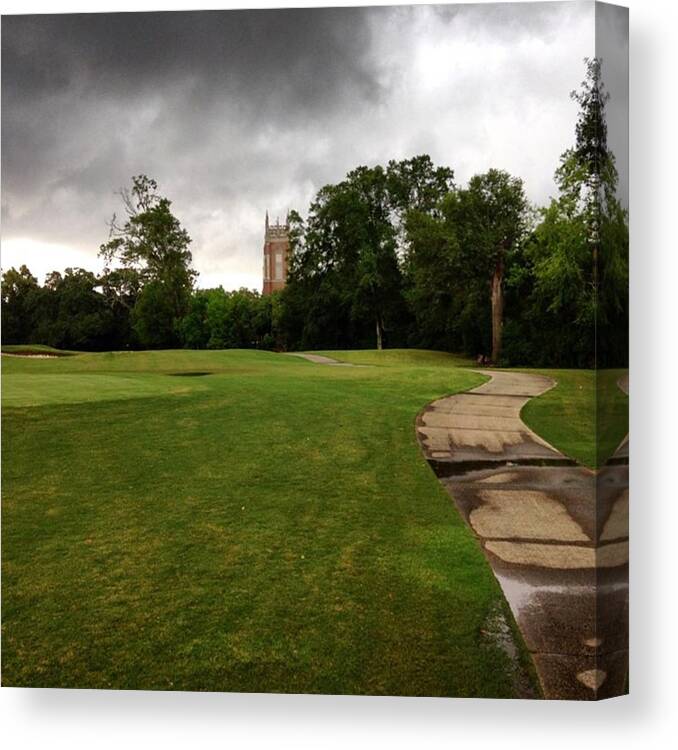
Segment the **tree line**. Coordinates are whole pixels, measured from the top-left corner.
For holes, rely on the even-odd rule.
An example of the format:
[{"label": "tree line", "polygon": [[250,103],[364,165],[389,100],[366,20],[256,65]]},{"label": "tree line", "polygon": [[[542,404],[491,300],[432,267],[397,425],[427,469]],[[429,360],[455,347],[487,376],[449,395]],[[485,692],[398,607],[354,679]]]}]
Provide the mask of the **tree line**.
[{"label": "tree line", "polygon": [[109,239],[99,250],[107,265],[100,276],[79,268],[51,273],[41,286],[25,266],[5,272],[2,287],[3,337],[5,343],[43,343],[62,348],[93,350],[136,348],[212,348],[317,349],[417,347],[463,352],[497,363],[542,366],[625,366],[628,358],[628,218],[616,195],[618,179],[614,157],[607,145],[605,107],[608,97],[601,80],[601,61],[586,60],[586,79],[572,96],[579,104],[574,146],[562,155],[554,177],[558,192],[543,209],[530,205],[521,179],[496,168],[472,177],[466,185],[457,185],[451,168],[434,164],[428,155],[352,170],[341,182],[321,188],[304,217],[294,210],[290,214],[291,267],[285,289],[265,297],[252,290],[195,289],[189,238],[154,181],[143,175],[133,178],[131,189],[121,191],[124,216],[111,219]]}]

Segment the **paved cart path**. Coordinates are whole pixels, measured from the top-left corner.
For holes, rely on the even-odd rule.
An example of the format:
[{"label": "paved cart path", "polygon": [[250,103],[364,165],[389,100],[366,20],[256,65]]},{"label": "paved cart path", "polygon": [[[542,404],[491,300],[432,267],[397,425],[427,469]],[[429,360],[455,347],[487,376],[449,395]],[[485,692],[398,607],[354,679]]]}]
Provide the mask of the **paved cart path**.
[{"label": "paved cart path", "polygon": [[628,466],[608,466],[596,472],[577,465],[530,430],[520,419],[520,411],[527,401],[556,385],[550,378],[531,374],[485,371],[492,379],[480,387],[432,402],[417,418],[416,431],[422,450],[480,544],[502,588],[533,659],[546,698],[594,699],[624,693],[628,659]]},{"label": "paved cart path", "polygon": [[571,463],[566,457],[529,429],[520,418],[521,409],[531,398],[542,394],[554,386],[555,382],[545,376],[508,372],[490,372],[491,380],[473,390],[436,400],[427,406],[417,419],[417,433],[426,457],[433,462],[443,462],[441,467],[452,471],[460,465],[488,463],[499,461],[531,462],[539,460],[544,462]]}]

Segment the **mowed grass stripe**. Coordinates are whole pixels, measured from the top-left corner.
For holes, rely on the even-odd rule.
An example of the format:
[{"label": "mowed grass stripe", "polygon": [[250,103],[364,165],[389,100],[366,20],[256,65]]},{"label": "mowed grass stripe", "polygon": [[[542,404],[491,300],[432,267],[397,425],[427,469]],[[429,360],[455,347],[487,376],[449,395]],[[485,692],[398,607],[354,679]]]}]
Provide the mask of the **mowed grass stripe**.
[{"label": "mowed grass stripe", "polygon": [[200,388],[200,384],[181,382],[171,376],[136,374],[137,375],[103,373],[99,374],[91,373],[47,374],[23,373],[19,376],[9,376],[10,382],[3,389],[3,406],[10,407],[37,406],[41,405],[141,398],[166,394],[171,395],[184,394]]}]

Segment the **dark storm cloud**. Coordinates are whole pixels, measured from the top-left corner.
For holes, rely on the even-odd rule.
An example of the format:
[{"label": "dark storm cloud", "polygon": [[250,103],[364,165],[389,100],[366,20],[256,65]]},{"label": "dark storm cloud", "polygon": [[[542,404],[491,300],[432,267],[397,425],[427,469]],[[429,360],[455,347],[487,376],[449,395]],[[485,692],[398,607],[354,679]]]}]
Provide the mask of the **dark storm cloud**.
[{"label": "dark storm cloud", "polygon": [[149,88],[170,87],[179,80],[196,80],[194,105],[218,92],[236,95],[251,104],[281,105],[292,112],[296,105],[325,106],[340,89],[355,89],[368,96],[376,96],[378,88],[372,74],[374,63],[369,59],[370,37],[367,25],[368,9],[336,9],[306,10],[170,12],[6,17],[3,23],[3,93],[10,103],[33,95],[66,93],[75,85],[82,94],[134,96]]},{"label": "dark storm cloud", "polygon": [[426,152],[455,169],[460,180],[494,165],[524,176],[530,197],[542,202],[553,188],[552,177],[559,153],[571,143],[576,112],[567,94],[581,80],[583,56],[593,54],[593,5],[588,2],[482,6],[439,6],[4,17],[2,31],[2,109],[3,267],[25,258],[43,270],[76,262],[94,266],[98,245],[106,239],[106,221],[118,206],[114,191],[141,172],[156,178],[194,240],[192,248],[202,283],[258,284],[264,211],[304,210],[317,189],[357,165]]},{"label": "dark storm cloud", "polygon": [[[286,131],[305,128],[364,103],[377,104],[383,91],[378,78],[379,64],[372,57],[370,9],[323,9],[309,10],[160,13],[5,17],[3,21],[2,83],[3,215],[6,228],[15,233],[58,242],[72,242],[74,223],[80,232],[78,242],[105,240],[103,217],[114,209],[111,193],[134,173],[146,171],[157,177],[185,211],[201,211],[190,204],[217,190],[223,203],[248,192],[256,182],[264,194],[274,188]],[[259,138],[261,147],[253,154],[242,142]],[[301,165],[305,152],[295,145]]]},{"label": "dark storm cloud", "polygon": [[[214,129],[213,111],[228,104],[228,119],[257,124],[275,121],[278,128],[289,121],[312,117],[314,111],[330,112],[347,105],[348,95],[354,101],[378,99],[375,61],[370,59],[370,36],[365,18],[370,11],[331,9],[318,11],[256,11],[30,16],[3,19],[3,143],[5,176],[9,187],[15,180],[29,188],[40,172],[40,153],[57,151],[64,138],[63,124],[78,126],[63,115],[73,108],[86,114],[82,126],[88,125],[87,110],[115,102],[106,128],[95,134],[104,152],[112,146],[119,154],[135,144],[116,144],[117,129],[125,126],[125,117],[163,99],[163,106],[150,126],[169,141],[166,146],[182,148]],[[173,138],[159,120],[171,117]]]}]

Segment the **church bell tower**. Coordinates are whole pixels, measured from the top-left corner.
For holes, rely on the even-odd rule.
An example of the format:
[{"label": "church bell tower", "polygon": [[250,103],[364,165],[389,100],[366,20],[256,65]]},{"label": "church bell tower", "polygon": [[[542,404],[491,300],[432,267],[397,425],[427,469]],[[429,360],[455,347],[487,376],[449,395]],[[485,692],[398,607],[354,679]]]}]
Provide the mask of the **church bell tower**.
[{"label": "church bell tower", "polygon": [[269,222],[269,216],[267,210],[265,221],[265,233],[263,267],[263,296],[281,289],[285,286],[288,272],[290,251],[289,234],[289,214],[284,224],[280,224],[278,219],[274,225]]}]

